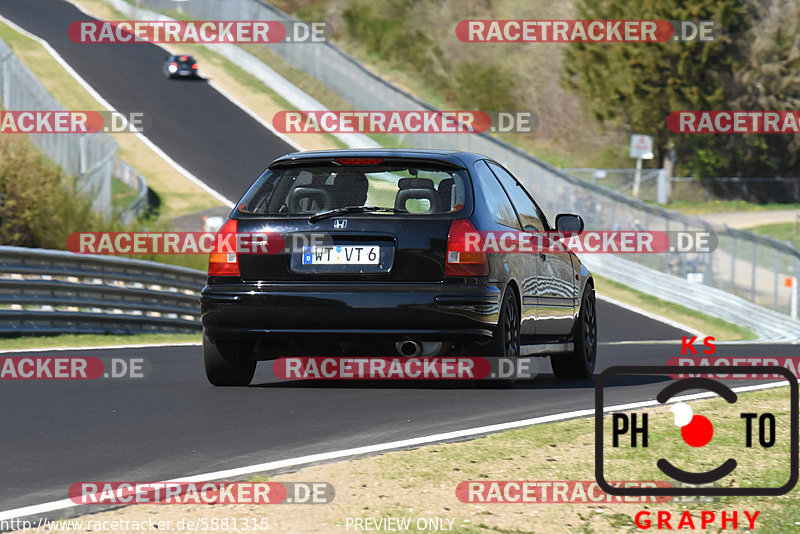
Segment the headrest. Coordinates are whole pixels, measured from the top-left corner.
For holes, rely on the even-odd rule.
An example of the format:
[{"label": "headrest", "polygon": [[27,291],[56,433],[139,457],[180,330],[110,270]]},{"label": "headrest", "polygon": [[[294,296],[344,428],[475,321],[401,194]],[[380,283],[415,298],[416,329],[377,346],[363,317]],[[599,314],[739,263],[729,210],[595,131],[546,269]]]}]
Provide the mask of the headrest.
[{"label": "headrest", "polygon": [[434,185],[433,180],[426,178],[401,178],[398,182],[399,189],[409,189],[413,188],[434,189]]}]

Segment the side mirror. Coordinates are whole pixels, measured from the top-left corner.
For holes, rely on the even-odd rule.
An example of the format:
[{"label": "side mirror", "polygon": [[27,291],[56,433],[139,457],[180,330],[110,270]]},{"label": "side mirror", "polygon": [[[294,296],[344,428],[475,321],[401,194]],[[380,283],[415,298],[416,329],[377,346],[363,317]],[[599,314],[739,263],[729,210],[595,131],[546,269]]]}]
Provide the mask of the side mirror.
[{"label": "side mirror", "polygon": [[557,214],[555,221],[556,230],[562,232],[580,232],[584,230],[584,221],[579,215],[571,214]]}]

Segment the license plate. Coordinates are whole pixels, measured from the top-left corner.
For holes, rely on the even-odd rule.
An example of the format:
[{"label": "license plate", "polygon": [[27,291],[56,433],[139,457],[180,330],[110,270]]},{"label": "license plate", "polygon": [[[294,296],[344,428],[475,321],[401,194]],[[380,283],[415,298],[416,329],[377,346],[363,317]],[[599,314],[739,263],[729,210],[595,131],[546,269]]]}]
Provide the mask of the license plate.
[{"label": "license plate", "polygon": [[378,265],[380,258],[380,246],[364,246],[342,245],[340,246],[305,246],[303,251],[302,265]]},{"label": "license plate", "polygon": [[188,70],[179,70],[179,74],[186,75],[190,74],[190,71]]}]

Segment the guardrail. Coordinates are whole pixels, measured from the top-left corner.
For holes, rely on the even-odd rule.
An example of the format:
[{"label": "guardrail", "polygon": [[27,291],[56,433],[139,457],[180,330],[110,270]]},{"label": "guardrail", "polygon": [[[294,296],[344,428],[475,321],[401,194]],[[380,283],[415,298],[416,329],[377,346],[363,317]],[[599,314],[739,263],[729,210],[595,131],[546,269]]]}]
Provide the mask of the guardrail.
[{"label": "guardrail", "polygon": [[62,251],[0,246],[0,336],[62,333],[83,334],[179,333],[200,331],[199,293],[206,281],[206,272],[148,261],[77,254]]},{"label": "guardrail", "polygon": [[[614,280],[624,280],[627,286],[651,295],[657,295],[660,299],[677,303],[691,308],[698,302],[704,303],[700,311],[705,314],[719,318],[730,323],[748,328],[756,334],[758,340],[774,342],[797,343],[800,339],[800,321],[767,308],[756,305],[746,299],[722,290],[699,283],[686,282],[677,283],[676,277],[642,265],[630,262],[610,254],[585,254],[580,259],[593,272],[602,274]],[[713,336],[715,332],[704,332]]]},{"label": "guardrail", "polygon": [[137,170],[123,161],[117,158],[112,171],[112,175],[137,192],[137,196],[129,205],[122,209],[118,215],[118,219],[124,224],[128,224],[136,217],[140,215],[149,208],[148,188],[148,184],[144,176],[140,174]]}]

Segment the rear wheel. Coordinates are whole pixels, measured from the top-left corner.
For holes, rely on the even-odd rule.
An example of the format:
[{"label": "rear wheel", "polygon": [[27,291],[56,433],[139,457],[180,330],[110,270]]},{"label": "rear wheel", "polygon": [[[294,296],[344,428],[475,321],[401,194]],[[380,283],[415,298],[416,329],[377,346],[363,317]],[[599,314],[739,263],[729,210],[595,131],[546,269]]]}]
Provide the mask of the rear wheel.
[{"label": "rear wheel", "polygon": [[520,351],[520,312],[513,289],[509,288],[504,295],[501,305],[498,325],[491,346],[491,355],[511,362],[511,369],[506,365],[500,363],[499,371],[513,372],[511,377],[501,377],[506,384],[511,384],[516,380],[518,362]]},{"label": "rear wheel", "polygon": [[213,341],[203,333],[203,355],[207,379],[214,386],[245,386],[249,384],[254,375],[257,363],[250,353],[247,346],[239,343],[221,343]]},{"label": "rear wheel", "polygon": [[586,379],[592,376],[596,363],[597,341],[597,332],[595,298],[594,289],[587,285],[583,297],[580,313],[573,329],[573,336],[574,350],[570,353],[550,357],[552,370],[556,377],[561,379],[576,378]]}]

